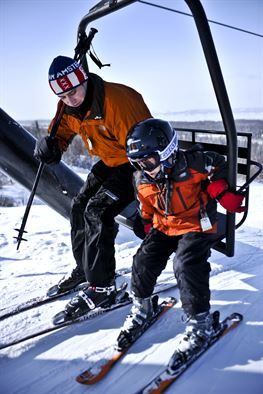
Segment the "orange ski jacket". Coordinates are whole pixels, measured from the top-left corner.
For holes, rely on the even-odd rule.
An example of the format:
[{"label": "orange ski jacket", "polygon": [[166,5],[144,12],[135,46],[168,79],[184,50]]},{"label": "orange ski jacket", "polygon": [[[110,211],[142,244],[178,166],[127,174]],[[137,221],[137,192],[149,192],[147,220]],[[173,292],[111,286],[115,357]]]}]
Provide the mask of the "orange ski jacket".
[{"label": "orange ski jacket", "polygon": [[183,152],[179,150],[176,163],[169,175],[168,181],[158,183],[146,176],[140,171],[135,172],[135,183],[138,199],[140,203],[140,212],[144,223],[151,222],[153,227],[169,236],[175,236],[184,234],[190,232],[203,232],[200,222],[200,218],[207,215],[213,227],[206,232],[216,232],[217,226],[216,227],[217,216],[216,201],[210,198],[206,190],[210,178],[214,180],[227,177],[227,166],[224,157],[214,152],[190,151]]},{"label": "orange ski jacket", "polygon": [[[76,134],[80,135],[90,155],[98,156],[108,167],[115,167],[128,162],[125,145],[127,135],[131,127],[138,122],[152,117],[141,95],[133,89],[125,85],[103,81],[98,75],[90,73],[89,78],[92,82],[94,91],[90,108],[86,113],[83,119],[75,115],[71,108],[67,106],[63,115],[57,131],[56,137],[61,151],[65,151]],[[49,127],[50,132],[52,125],[52,121]]]}]

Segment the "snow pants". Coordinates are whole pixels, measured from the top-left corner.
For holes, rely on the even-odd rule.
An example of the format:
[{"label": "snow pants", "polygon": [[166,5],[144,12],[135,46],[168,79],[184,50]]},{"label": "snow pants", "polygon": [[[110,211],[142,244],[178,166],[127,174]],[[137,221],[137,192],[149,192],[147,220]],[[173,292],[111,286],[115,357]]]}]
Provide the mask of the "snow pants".
[{"label": "snow pants", "polygon": [[133,261],[131,289],[136,297],[145,298],[151,296],[158,277],[166,266],[168,260],[171,254],[175,251],[175,257],[173,261],[173,269],[178,285],[183,309],[186,314],[192,315],[210,310],[210,301],[209,274],[211,269],[208,260],[211,253],[210,250],[217,239],[217,234],[193,232],[178,236],[169,236],[153,228],[146,237],[134,257]]},{"label": "snow pants", "polygon": [[134,191],[132,182],[132,178],[134,170],[129,163],[114,167],[108,167],[101,160],[93,166],[93,167],[78,195],[72,200],[71,211],[71,238],[73,255],[79,268],[84,271],[86,279],[91,285],[103,287],[108,286],[114,278],[115,274],[115,239],[118,232],[118,226],[114,219],[126,206],[134,200]]}]

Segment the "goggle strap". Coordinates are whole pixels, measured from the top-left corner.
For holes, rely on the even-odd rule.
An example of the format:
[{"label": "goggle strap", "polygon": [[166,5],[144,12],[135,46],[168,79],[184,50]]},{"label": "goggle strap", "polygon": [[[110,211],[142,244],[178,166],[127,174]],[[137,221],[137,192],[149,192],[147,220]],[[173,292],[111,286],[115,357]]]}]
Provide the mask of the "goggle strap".
[{"label": "goggle strap", "polygon": [[162,151],[157,151],[160,157],[160,160],[161,162],[167,160],[171,155],[171,154],[175,152],[178,148],[177,134],[175,130],[174,131],[174,135],[172,139],[165,149]]}]

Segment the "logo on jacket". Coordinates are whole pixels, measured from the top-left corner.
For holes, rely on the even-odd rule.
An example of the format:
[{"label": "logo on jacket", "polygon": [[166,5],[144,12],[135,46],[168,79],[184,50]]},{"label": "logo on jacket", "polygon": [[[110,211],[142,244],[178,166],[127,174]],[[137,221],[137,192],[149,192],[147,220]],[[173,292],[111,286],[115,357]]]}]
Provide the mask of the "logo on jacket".
[{"label": "logo on jacket", "polygon": [[93,146],[92,142],[87,136],[86,140],[88,144],[89,149],[92,150]]},{"label": "logo on jacket", "polygon": [[99,125],[95,127],[100,131],[106,131],[107,130],[105,126],[103,125]]}]

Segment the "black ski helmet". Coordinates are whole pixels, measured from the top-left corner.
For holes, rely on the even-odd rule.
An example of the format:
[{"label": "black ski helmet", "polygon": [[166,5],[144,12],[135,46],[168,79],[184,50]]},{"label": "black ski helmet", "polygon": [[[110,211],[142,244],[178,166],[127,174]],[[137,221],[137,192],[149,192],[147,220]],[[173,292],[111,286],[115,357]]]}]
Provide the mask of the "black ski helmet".
[{"label": "black ski helmet", "polygon": [[126,149],[127,155],[131,163],[138,169],[137,161],[155,155],[158,159],[157,165],[161,164],[165,167],[171,167],[174,163],[177,151],[178,151],[178,142],[176,130],[172,128],[169,122],[158,119],[150,118],[136,124],[128,133],[126,143]]}]

